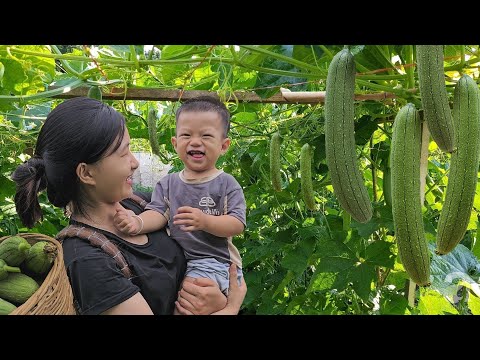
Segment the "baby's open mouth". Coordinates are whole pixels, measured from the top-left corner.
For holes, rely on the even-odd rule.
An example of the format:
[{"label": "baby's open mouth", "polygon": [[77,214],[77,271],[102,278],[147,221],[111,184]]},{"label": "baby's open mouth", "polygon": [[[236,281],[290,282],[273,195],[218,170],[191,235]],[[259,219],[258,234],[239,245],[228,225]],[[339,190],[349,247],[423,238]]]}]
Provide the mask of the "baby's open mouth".
[{"label": "baby's open mouth", "polygon": [[200,158],[204,156],[205,154],[206,153],[199,151],[195,150],[191,150],[187,152],[187,154],[195,158]]}]

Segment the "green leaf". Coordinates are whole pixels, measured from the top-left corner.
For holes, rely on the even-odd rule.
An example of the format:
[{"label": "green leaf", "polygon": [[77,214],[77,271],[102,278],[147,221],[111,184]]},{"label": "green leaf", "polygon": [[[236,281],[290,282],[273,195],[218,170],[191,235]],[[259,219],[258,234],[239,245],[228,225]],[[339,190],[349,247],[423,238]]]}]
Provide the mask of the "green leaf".
[{"label": "green leaf", "polygon": [[395,254],[391,251],[392,243],[384,241],[378,240],[373,242],[366,248],[365,253],[365,261],[373,265],[386,267],[392,269],[393,269],[395,261]]},{"label": "green leaf", "polygon": [[4,202],[4,198],[8,196],[12,196],[15,192],[16,186],[15,188],[15,183],[9,178],[1,174],[0,175],[0,202],[3,206]]},{"label": "green leaf", "polygon": [[480,315],[480,298],[476,296],[472,293],[468,294],[470,295],[468,299],[468,306],[473,315]]},{"label": "green leaf", "polygon": [[[238,55],[241,59],[242,63],[244,63],[256,66],[261,64],[265,59],[266,55],[264,54],[248,50],[242,49]],[[275,51],[272,49],[276,48],[276,45],[259,45],[258,47],[266,50]]]},{"label": "green leaf", "polygon": [[323,55],[323,50],[317,45],[293,45],[293,52],[292,57],[297,60],[302,61],[308,64],[316,65],[316,60],[319,64],[320,59]]},{"label": "green leaf", "polygon": [[191,45],[166,45],[162,48],[161,53],[161,58],[164,59],[169,59],[178,55],[188,50],[193,48],[193,46]]},{"label": "green leaf", "polygon": [[426,315],[435,315],[454,314],[458,314],[458,312],[449,301],[444,298],[441,294],[436,291],[431,290],[427,290],[422,293],[422,290],[418,304],[418,308],[421,314]]},{"label": "green leaf", "polygon": [[244,273],[245,280],[248,285],[248,290],[244,300],[243,305],[246,306],[259,299],[264,290],[264,282],[263,284],[264,271],[249,271]]},{"label": "green leaf", "polygon": [[301,237],[296,247],[292,250],[290,250],[282,260],[281,265],[285,268],[292,271],[296,275],[302,274],[309,264],[308,265],[308,261],[313,252],[315,247],[316,241],[315,237]]},{"label": "green leaf", "polygon": [[444,48],[444,58],[455,58],[457,59],[446,60],[450,62],[454,61],[459,64],[460,60],[460,59],[455,57],[459,57],[461,53],[461,49],[465,47],[465,45],[445,45]]},{"label": "green leaf", "polygon": [[372,116],[367,115],[363,115],[359,120],[355,122],[355,144],[364,146],[370,139],[372,135],[377,128],[377,124],[375,120]]},{"label": "green leaf", "polygon": [[19,62],[12,59],[3,58],[2,61],[5,69],[4,70],[3,85],[2,94],[7,94],[12,93],[17,96],[20,92],[17,86],[21,84],[28,79],[22,66]]},{"label": "green leaf", "polygon": [[374,214],[372,218],[369,222],[365,223],[361,223],[356,221],[352,221],[351,227],[357,230],[358,234],[364,238],[368,238],[372,233],[381,228],[386,228],[391,231],[394,231],[394,225],[393,220],[392,209],[384,204],[383,203],[379,204],[373,204],[374,208]]},{"label": "green leaf", "polygon": [[371,285],[374,280],[376,275],[375,270],[375,266],[384,266],[393,267],[395,256],[390,250],[390,243],[380,241],[370,244],[365,247],[363,238],[353,236],[351,240],[346,244],[336,240],[327,237],[320,239],[317,245],[318,252],[315,255],[319,260],[307,290],[309,292],[317,290],[322,291],[330,289],[336,289],[341,292],[351,285],[355,291],[362,299],[367,300],[371,291]]},{"label": "green leaf", "polygon": [[379,313],[382,315],[403,315],[408,307],[408,302],[406,298],[402,295],[397,293],[393,293],[389,291],[382,291],[380,298],[380,306]]},{"label": "green leaf", "polygon": [[244,267],[245,267],[255,262],[268,257],[273,257],[278,253],[287,245],[289,245],[289,241],[293,238],[293,230],[289,229],[283,231],[279,231],[273,235],[275,236],[264,243],[259,244],[257,241],[249,243],[248,246],[249,251],[243,256],[242,261]]},{"label": "green leaf", "polygon": [[[259,73],[255,85],[256,90],[255,91],[260,97],[267,98],[278,92],[280,87],[289,84],[295,84],[305,82],[306,78],[300,78],[276,75],[265,73]],[[266,58],[263,62],[261,66],[267,68],[297,72],[299,71],[294,65],[272,58]],[[291,57],[293,48],[292,46],[282,45],[276,45],[274,51],[283,55]],[[300,84],[288,88],[293,91],[303,91],[307,89],[306,84]]]},{"label": "green leaf", "polygon": [[310,144],[315,148],[314,154],[314,158],[313,163],[316,168],[318,168],[318,167],[322,161],[326,158],[325,139],[325,135],[323,134],[319,136]]},{"label": "green leaf", "polygon": [[[355,62],[359,63],[365,67],[369,70],[376,70],[380,69],[391,68],[392,66],[389,58],[388,60],[388,55],[383,53],[378,45],[366,45],[363,50],[355,55]],[[359,68],[357,65],[357,70],[360,71]]]},{"label": "green leaf", "polygon": [[480,297],[480,289],[478,283],[480,275],[480,264],[471,251],[461,244],[458,244],[450,254],[440,256],[435,254],[435,245],[429,242],[429,248],[431,255],[431,277],[432,283],[431,288],[436,290],[443,295],[453,303],[453,297],[456,293],[458,289],[458,285],[459,281],[465,281]]},{"label": "green leaf", "polygon": [[236,112],[232,117],[232,121],[244,123],[248,124],[254,121],[258,118],[256,113],[252,112]]},{"label": "green leaf", "polygon": [[370,221],[366,223],[361,223],[353,220],[351,224],[351,228],[357,229],[358,234],[364,238],[368,238],[372,233],[378,229],[378,224],[374,221]]}]

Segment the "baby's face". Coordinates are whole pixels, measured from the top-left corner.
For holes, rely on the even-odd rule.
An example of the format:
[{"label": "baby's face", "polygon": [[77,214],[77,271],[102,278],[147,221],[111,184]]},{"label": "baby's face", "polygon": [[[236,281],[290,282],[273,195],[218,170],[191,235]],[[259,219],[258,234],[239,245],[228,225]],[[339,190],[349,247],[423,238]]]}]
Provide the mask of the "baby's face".
[{"label": "baby's face", "polygon": [[219,157],[225,153],[229,146],[230,140],[224,137],[224,126],[221,117],[218,113],[211,111],[203,112],[192,111],[181,113],[177,121],[176,137],[172,137],[172,143],[177,153],[184,164],[186,169],[198,175],[207,176],[216,169],[215,165]]}]

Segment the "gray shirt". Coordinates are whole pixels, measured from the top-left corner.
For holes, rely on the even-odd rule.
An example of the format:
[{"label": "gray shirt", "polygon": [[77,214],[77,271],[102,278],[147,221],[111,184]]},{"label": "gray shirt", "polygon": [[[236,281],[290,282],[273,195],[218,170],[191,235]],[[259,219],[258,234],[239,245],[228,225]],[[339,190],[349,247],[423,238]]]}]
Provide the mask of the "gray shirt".
[{"label": "gray shirt", "polygon": [[182,231],[178,225],[173,225],[173,216],[177,213],[177,209],[182,206],[188,206],[200,209],[207,214],[216,216],[229,215],[239,219],[246,227],[246,205],[242,189],[233,176],[222,171],[212,176],[199,180],[192,180],[186,179],[182,172],[169,174],[158,181],[153,192],[151,202],[145,207],[159,212],[167,218],[167,226],[171,237],[176,240],[183,249],[187,260],[207,258],[214,258],[221,262],[228,263],[234,262],[241,269],[241,259],[237,248],[233,245],[231,237],[218,237],[204,231]]}]

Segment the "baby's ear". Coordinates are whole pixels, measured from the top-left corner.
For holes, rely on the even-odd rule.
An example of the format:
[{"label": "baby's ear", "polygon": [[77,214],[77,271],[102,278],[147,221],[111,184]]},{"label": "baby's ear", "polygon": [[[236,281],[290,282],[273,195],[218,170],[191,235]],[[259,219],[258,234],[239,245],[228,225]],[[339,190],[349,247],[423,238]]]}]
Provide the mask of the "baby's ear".
[{"label": "baby's ear", "polygon": [[222,154],[225,154],[228,149],[230,145],[231,141],[229,138],[225,138],[222,143]]}]

